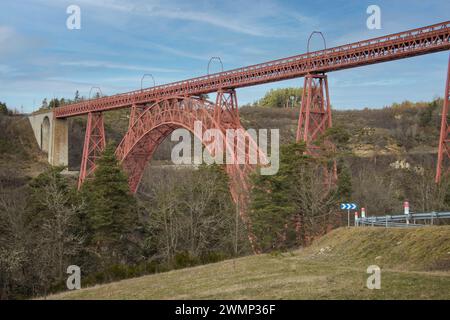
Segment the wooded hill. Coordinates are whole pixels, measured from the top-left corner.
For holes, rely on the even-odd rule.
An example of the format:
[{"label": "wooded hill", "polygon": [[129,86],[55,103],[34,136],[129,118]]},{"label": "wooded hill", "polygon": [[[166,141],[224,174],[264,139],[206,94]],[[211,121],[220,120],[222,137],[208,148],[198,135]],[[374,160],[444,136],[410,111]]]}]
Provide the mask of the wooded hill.
[{"label": "wooded hill", "polygon": [[[236,215],[237,209],[232,202],[228,191],[226,174],[217,166],[175,170],[170,166],[148,166],[136,197],[129,194],[125,177],[114,156],[114,146],[119,143],[128,126],[128,110],[105,113],[106,138],[113,143],[102,156],[100,168],[81,192],[76,192],[76,177],[62,175],[45,163],[45,154],[39,151],[26,116],[0,114],[0,238],[0,289],[0,298],[20,298],[45,294],[64,289],[65,265],[78,264],[84,271],[84,284],[95,284],[217,261],[233,257],[251,254],[244,224]],[[412,212],[449,210],[450,206],[450,181],[445,179],[438,187],[434,182],[436,149],[442,100],[429,103],[404,103],[377,110],[334,111],[334,129],[327,133],[336,141],[339,180],[335,189],[325,197],[319,197],[323,171],[319,160],[302,156],[304,146],[293,144],[299,111],[292,107],[245,106],[240,109],[242,124],[247,128],[280,128],[282,147],[280,175],[253,181],[251,212],[263,251],[290,250],[304,246],[333,228],[346,225],[346,212],[339,211],[338,202],[351,201],[366,209],[368,215],[401,213],[403,200],[409,200]],[[76,169],[80,165],[85,123],[83,118],[70,119],[70,169]],[[156,152],[152,164],[170,164],[171,141],[165,141]],[[292,228],[292,222],[300,226],[299,233]],[[271,192],[270,202],[265,195],[268,187]],[[315,199],[314,206],[309,202]]]}]

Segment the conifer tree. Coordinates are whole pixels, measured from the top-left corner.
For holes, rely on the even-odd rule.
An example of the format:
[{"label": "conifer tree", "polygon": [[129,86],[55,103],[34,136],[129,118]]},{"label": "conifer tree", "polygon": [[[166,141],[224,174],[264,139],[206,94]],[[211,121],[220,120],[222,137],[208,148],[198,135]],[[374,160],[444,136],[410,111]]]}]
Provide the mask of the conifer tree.
[{"label": "conifer tree", "polygon": [[341,199],[350,197],[351,191],[351,180],[348,170],[338,167],[339,178],[336,184],[327,186],[325,182],[327,175],[326,164],[331,160],[325,157],[316,158],[305,155],[305,143],[293,143],[281,146],[280,155],[280,169],[276,175],[262,175],[256,174],[252,176],[251,209],[251,219],[253,226],[253,230],[258,240],[260,247],[265,251],[276,249],[286,249],[292,247],[309,244],[314,237],[322,234],[337,221],[338,204]]},{"label": "conifer tree", "polygon": [[137,221],[137,206],[135,198],[130,192],[127,179],[114,153],[114,149],[112,145],[108,145],[96,163],[97,167],[92,179],[86,181],[83,187],[82,193],[87,203],[87,220],[89,224],[91,235],[90,243],[99,255],[107,258],[109,257],[113,263],[124,262],[128,259],[128,248],[131,244],[130,239],[131,234],[135,228]]}]

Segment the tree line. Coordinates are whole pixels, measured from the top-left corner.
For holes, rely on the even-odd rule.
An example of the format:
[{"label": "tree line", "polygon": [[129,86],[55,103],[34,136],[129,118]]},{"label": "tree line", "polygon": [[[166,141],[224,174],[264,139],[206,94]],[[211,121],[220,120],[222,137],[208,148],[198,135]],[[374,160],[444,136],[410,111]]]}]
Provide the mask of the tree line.
[{"label": "tree line", "polygon": [[[76,180],[61,174],[62,168],[50,168],[22,187],[14,188],[0,187],[0,299],[23,298],[43,295],[65,289],[66,267],[74,264],[81,267],[83,286],[216,261],[252,253],[247,237],[247,230],[239,215],[239,208],[232,202],[228,187],[228,177],[221,166],[201,166],[197,169],[177,170],[151,167],[146,170],[137,194],[131,194],[128,188],[127,178],[115,156],[113,146],[109,145],[98,160],[97,169],[92,178],[87,180],[80,191],[76,190]],[[280,172],[272,176],[252,175],[249,212],[253,231],[263,252],[292,249],[307,245],[331,229],[346,224],[346,218],[339,209],[339,202],[355,201],[378,214],[391,213],[397,204],[400,211],[402,201],[408,199],[419,210],[427,211],[448,209],[450,205],[450,180],[446,179],[438,186],[433,183],[431,166],[424,161],[421,167],[398,169],[378,159],[363,159],[353,156],[349,142],[352,134],[345,128],[335,125],[316,144],[322,151],[318,158],[305,155],[306,147],[303,143],[286,143],[280,147]],[[332,177],[335,164],[337,172],[337,181]],[[332,142],[335,147],[330,150],[327,142]]]},{"label": "tree line", "polygon": [[[66,105],[83,101],[88,99],[87,97],[80,95],[80,93],[77,89],[76,91],[73,99],[65,98],[53,98],[49,100],[48,98],[44,98],[39,109],[40,110],[47,110],[60,107]],[[100,94],[100,92],[97,92],[90,98],[95,99],[102,97],[103,95]]]},{"label": "tree line", "polygon": [[299,108],[301,103],[303,88],[298,88],[290,87],[288,88],[271,89],[260,99],[249,105],[251,106],[258,107],[283,108]]},{"label": "tree line", "polygon": [[204,263],[217,261],[225,258],[247,253],[245,231],[242,224],[236,226],[235,211],[230,196],[225,172],[219,167],[207,166],[185,172],[181,180],[171,173],[167,179],[152,174],[154,185],[145,184],[137,196],[130,193],[126,177],[114,154],[114,147],[109,145],[98,160],[94,176],[86,181],[80,191],[76,191],[76,182],[61,174],[62,168],[51,168],[30,181],[26,186],[16,189],[0,188],[0,299],[12,299],[44,295],[65,289],[66,270],[69,265],[76,265],[81,268],[83,286]]}]

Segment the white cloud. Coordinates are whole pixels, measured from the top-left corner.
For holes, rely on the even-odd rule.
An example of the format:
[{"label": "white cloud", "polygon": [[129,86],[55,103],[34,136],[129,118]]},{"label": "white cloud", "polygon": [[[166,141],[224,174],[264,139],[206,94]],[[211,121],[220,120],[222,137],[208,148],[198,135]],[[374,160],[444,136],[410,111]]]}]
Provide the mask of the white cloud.
[{"label": "white cloud", "polygon": [[368,81],[360,80],[362,81],[348,81],[342,80],[344,81],[335,80],[334,83],[335,87],[343,88],[366,87],[386,87],[401,86],[410,85],[418,82],[413,79],[409,78],[391,78],[389,79],[384,79]]},{"label": "white cloud", "polygon": [[165,45],[153,43],[151,46],[155,47],[161,51],[178,56],[183,57],[204,61],[208,58],[208,55],[204,55],[192,53],[185,50],[181,50],[170,47]]},{"label": "white cloud", "polygon": [[269,29],[253,24],[244,23],[235,18],[228,16],[225,17],[221,15],[208,12],[194,11],[186,11],[179,9],[174,9],[158,7],[148,7],[147,15],[155,17],[183,20],[188,21],[199,22],[226,29],[239,33],[255,36],[272,36]]},{"label": "white cloud", "polygon": [[81,61],[65,61],[58,63],[62,66],[69,66],[91,68],[97,68],[118,69],[136,71],[149,71],[166,73],[181,72],[181,70],[165,68],[160,68],[147,66],[126,64],[108,62],[91,60],[83,60]]},{"label": "white cloud", "polygon": [[15,34],[14,30],[12,28],[4,26],[0,26],[0,44],[2,47],[7,44],[7,42],[13,38]]},{"label": "white cloud", "polygon": [[7,65],[1,64],[0,65],[0,74],[5,74],[10,73],[14,71],[14,68],[11,67]]},{"label": "white cloud", "polygon": [[23,36],[23,35],[18,33],[15,29],[8,26],[0,25],[0,57],[5,57],[13,55],[17,58],[17,53],[28,54],[39,45],[39,41],[35,39]]},{"label": "white cloud", "polygon": [[[218,9],[217,4],[211,3],[194,2],[189,4],[183,1],[133,0],[135,1],[115,0],[78,0],[77,4],[81,6],[83,13],[83,7],[93,7],[103,11],[100,16],[104,18],[107,14],[108,10],[122,13],[128,16],[131,14],[155,18],[196,22],[220,28],[244,35],[263,37],[273,37],[275,38],[291,36],[299,30],[288,30],[284,27],[280,31],[280,27],[276,28],[270,26],[267,19],[292,20],[305,24],[310,24],[315,21],[312,17],[308,17],[301,13],[283,7],[276,2],[270,0],[260,1],[256,4],[252,2],[230,1],[224,2],[226,9]],[[56,5],[61,6],[61,3],[56,0],[40,0],[49,5]]]}]

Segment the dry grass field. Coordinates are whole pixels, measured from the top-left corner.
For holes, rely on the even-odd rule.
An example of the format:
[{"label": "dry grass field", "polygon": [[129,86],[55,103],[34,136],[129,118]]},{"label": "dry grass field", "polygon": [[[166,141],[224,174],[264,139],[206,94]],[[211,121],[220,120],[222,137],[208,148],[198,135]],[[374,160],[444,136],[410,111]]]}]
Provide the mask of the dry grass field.
[{"label": "dry grass field", "polygon": [[[47,299],[450,299],[450,226],[437,226],[417,229],[351,228],[340,228],[319,239],[310,247],[294,251],[245,257],[212,264],[151,275],[49,296]],[[371,290],[366,287],[368,265],[378,265],[381,269],[381,290]]]}]

